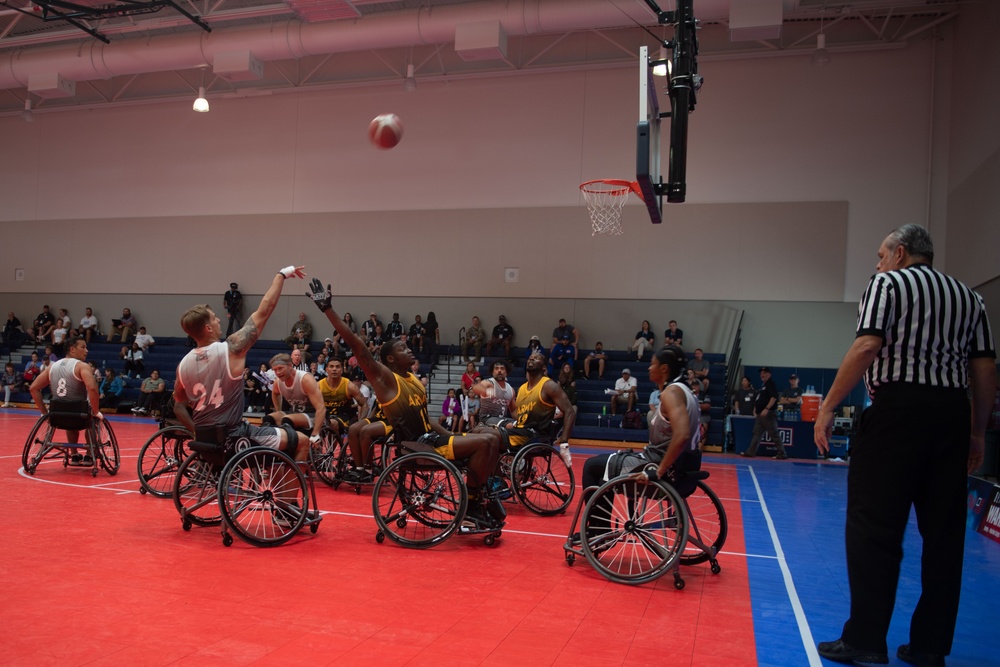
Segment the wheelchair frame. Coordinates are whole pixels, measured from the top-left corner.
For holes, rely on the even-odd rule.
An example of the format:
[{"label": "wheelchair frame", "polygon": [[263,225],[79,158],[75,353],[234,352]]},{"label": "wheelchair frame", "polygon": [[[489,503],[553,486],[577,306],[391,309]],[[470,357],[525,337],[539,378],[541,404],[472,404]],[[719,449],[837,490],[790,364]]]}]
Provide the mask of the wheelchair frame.
[{"label": "wheelchair frame", "polygon": [[[233,542],[233,534],[249,544],[260,547],[276,546],[286,542],[306,526],[315,534],[322,519],[318,512],[315,491],[311,476],[285,452],[270,447],[252,446],[245,439],[234,442],[227,438],[222,444],[193,440],[186,444],[192,452],[180,465],[175,475],[172,496],[181,518],[183,530],[188,531],[192,525],[221,527],[223,545],[229,547]],[[281,497],[291,489],[296,500],[290,501]]]},{"label": "wheelchair frame", "polygon": [[[90,468],[92,476],[96,477],[101,467],[111,476],[116,475],[120,467],[120,452],[117,439],[111,426],[106,420],[93,417],[89,412],[54,412],[50,409],[49,413],[40,417],[29,434],[22,453],[22,465],[27,474],[34,475],[39,464],[48,460],[62,460],[64,467],[75,467]],[[84,443],[57,442],[52,439],[57,430],[76,430],[84,433]],[[79,453],[82,448],[91,459],[90,463],[72,463],[72,455]],[[39,434],[44,428],[44,437],[38,438]]]},{"label": "wheelchair frame", "polygon": [[684,589],[685,583],[680,571],[680,565],[693,565],[709,561],[712,574],[722,572],[717,557],[726,539],[728,526],[725,510],[717,496],[704,481],[709,475],[704,471],[688,473],[685,483],[693,483],[693,491],[684,498],[672,484],[664,480],[652,482],[633,481],[630,473],[618,476],[597,487],[590,487],[584,492],[590,499],[579,504],[563,548],[566,562],[572,567],[578,555],[585,557],[596,570],[613,582],[638,585],[657,579],[669,570],[673,572],[675,589]]},{"label": "wheelchair frame", "polygon": [[498,463],[501,478],[509,483],[513,494],[520,504],[530,511],[541,516],[552,516],[564,513],[574,498],[576,489],[574,469],[565,463],[558,448],[551,444],[553,439],[544,437],[535,438],[516,446],[510,445],[509,434],[506,428],[499,426],[497,430],[504,448]]}]

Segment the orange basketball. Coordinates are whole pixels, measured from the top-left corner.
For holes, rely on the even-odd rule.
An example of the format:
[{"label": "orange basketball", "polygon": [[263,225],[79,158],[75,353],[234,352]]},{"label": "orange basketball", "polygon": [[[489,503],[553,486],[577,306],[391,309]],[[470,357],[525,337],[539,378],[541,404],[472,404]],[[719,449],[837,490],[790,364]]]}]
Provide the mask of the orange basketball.
[{"label": "orange basketball", "polygon": [[368,130],[370,139],[375,146],[381,149],[388,149],[397,145],[401,139],[403,131],[402,123],[399,117],[394,114],[390,113],[388,114],[382,114],[374,118],[371,122]]}]

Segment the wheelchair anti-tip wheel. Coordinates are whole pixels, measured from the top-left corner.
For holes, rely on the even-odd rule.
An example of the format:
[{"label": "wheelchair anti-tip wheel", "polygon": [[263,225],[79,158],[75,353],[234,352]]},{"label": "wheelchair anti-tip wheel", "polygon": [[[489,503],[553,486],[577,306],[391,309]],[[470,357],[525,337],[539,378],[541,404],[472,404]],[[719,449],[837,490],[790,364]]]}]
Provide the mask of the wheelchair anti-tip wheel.
[{"label": "wheelchair anti-tip wheel", "polygon": [[218,500],[218,484],[220,469],[218,465],[204,461],[198,453],[191,453],[180,465],[174,479],[172,494],[175,506],[180,514],[183,528],[188,531],[192,524],[200,526],[218,526],[222,521]]},{"label": "wheelchair anti-tip wheel", "polygon": [[373,491],[373,513],[379,528],[376,538],[379,543],[387,536],[396,543],[407,547],[427,548],[443,542],[456,532],[464,518],[468,502],[467,489],[461,473],[452,463],[437,454],[418,452],[399,457],[387,466],[376,481]]},{"label": "wheelchair anti-tip wheel", "polygon": [[307,479],[299,465],[283,451],[265,447],[252,447],[233,456],[223,470],[219,484],[219,505],[226,525],[237,537],[254,546],[267,547],[283,544],[296,534],[306,522],[310,511]]},{"label": "wheelchair anti-tip wheel", "polygon": [[637,585],[652,581],[674,567],[684,550],[688,532],[688,521],[681,498],[673,488],[666,484],[631,481],[628,476],[621,476],[606,482],[595,491],[586,504],[581,521],[581,532],[583,553],[592,566],[608,579],[618,583]]},{"label": "wheelchair anti-tip wheel", "polygon": [[191,435],[183,426],[175,425],[162,428],[154,433],[141,448],[137,464],[138,477],[141,485],[140,493],[148,493],[158,497],[171,497],[174,480],[180,465],[190,453],[185,446],[192,439]]},{"label": "wheelchair anti-tip wheel", "polygon": [[572,468],[567,466],[556,447],[543,443],[525,444],[516,452],[510,466],[510,478],[514,493],[520,503],[529,510],[542,516],[549,516],[564,513],[575,495],[575,478]]},{"label": "wheelchair anti-tip wheel", "polygon": [[[722,548],[727,537],[728,527],[726,512],[720,500],[713,490],[702,481],[698,481],[694,492],[685,498],[689,523],[689,537],[680,561],[684,565],[693,565],[710,561],[713,574],[717,574],[722,570],[715,557]],[[694,543],[699,541],[710,548],[710,554]]]}]

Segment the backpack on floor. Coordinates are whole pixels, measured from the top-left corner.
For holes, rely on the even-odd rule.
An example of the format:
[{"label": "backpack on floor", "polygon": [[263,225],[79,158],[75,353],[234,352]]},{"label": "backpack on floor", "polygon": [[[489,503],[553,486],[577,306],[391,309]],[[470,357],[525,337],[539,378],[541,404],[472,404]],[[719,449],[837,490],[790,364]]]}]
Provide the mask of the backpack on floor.
[{"label": "backpack on floor", "polygon": [[637,410],[630,410],[623,415],[622,428],[627,429],[644,429],[644,424],[641,413]]}]

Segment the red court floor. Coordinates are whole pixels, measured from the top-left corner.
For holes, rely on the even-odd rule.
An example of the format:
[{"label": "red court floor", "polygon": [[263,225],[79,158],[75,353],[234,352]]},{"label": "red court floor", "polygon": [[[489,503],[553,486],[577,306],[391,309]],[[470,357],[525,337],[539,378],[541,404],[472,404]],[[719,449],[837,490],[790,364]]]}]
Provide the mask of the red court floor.
[{"label": "red court floor", "polygon": [[[456,536],[432,550],[412,550],[376,541],[370,496],[317,486],[323,521],[316,536],[304,531],[285,546],[261,550],[237,540],[231,548],[223,548],[217,528],[196,528],[184,533],[172,501],[138,494],[135,466],[139,448],[156,427],[152,420],[126,419],[113,421],[122,451],[122,468],[116,477],[44,463],[32,478],[20,471],[23,443],[38,414],[24,409],[0,411],[0,480],[8,505],[0,520],[0,582],[5,600],[0,605],[0,665],[576,665],[757,666],[737,469],[709,461],[710,483],[727,507],[730,534],[720,559],[722,573],[713,576],[706,564],[683,569],[687,587],[675,591],[671,575],[639,588],[610,583],[581,559],[569,568],[562,550],[571,515],[543,519],[511,504],[504,535],[492,549],[472,536]],[[584,459],[577,453],[573,461],[578,471]]]}]

